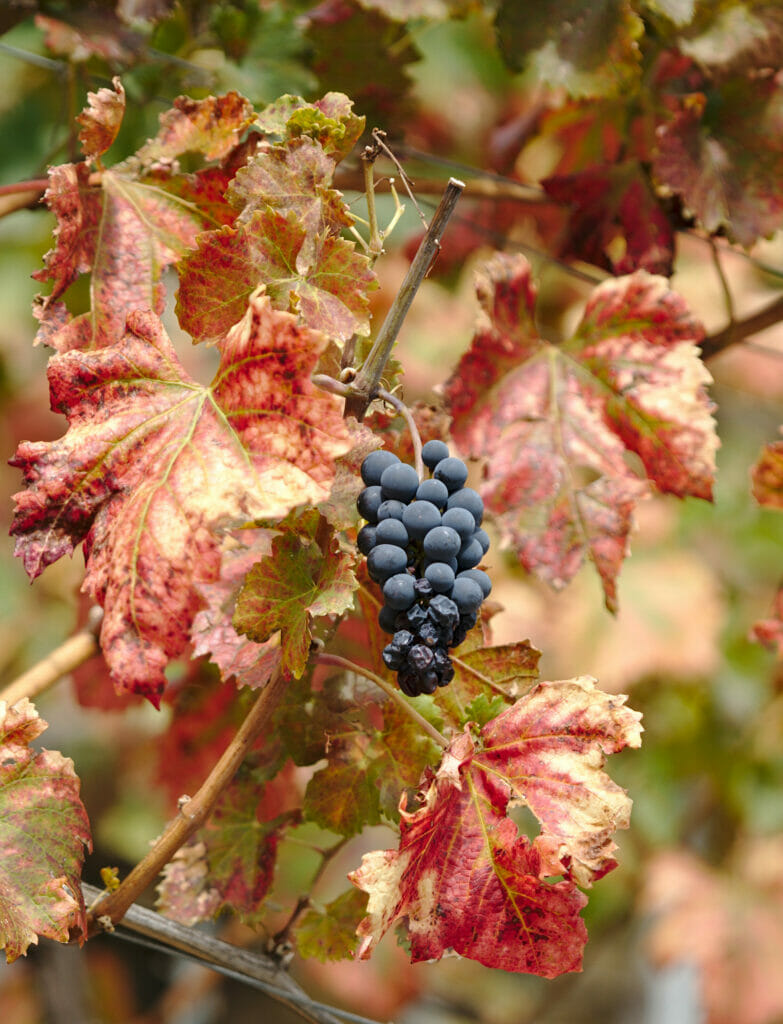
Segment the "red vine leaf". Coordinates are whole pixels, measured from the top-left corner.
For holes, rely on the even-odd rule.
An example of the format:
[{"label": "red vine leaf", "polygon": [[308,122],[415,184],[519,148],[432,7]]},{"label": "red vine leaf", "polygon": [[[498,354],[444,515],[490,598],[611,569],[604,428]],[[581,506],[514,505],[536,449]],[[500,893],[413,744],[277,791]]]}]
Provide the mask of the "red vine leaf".
[{"label": "red vine leaf", "polygon": [[82,127],[78,137],[86,160],[93,161],[109,149],[116,137],[123,119],[125,110],[125,93],[120,79],[116,76],[112,81],[113,89],[102,88],[96,93],[88,92],[88,107],[76,118]]},{"label": "red vine leaf", "polygon": [[377,285],[367,257],[356,252],[353,243],[338,237],[313,238],[302,226],[294,213],[285,216],[268,209],[255,213],[247,223],[206,233],[199,237],[196,251],[181,261],[177,313],[181,325],[196,341],[217,342],[244,313],[250,295],[262,281],[276,308],[298,312],[305,324],[334,338],[346,340],[355,333],[367,334],[369,330],[367,291]]},{"label": "red vine leaf", "polygon": [[421,808],[409,813],[405,798],[401,804],[401,834],[399,850],[377,851],[364,855],[361,866],[348,877],[359,888],[368,893],[367,915],[359,926],[359,959],[367,959],[384,933],[399,919],[407,919],[412,962],[441,958],[449,949],[489,966],[548,977],[580,969],[582,950],[588,934],[578,914],[587,900],[570,881],[549,882],[541,880],[541,859],[537,846],[519,835],[512,821],[504,816],[508,797],[492,776],[476,762],[473,738],[467,732],[454,739],[436,772],[429,771]]},{"label": "red vine leaf", "polygon": [[37,944],[39,935],[67,944],[72,930],[86,934],[85,908],[81,890],[81,873],[85,848],[91,849],[90,829],[86,813],[79,796],[79,781],[74,772],[72,761],[55,751],[44,750],[37,754],[29,746],[46,728],[30,701],[24,698],[11,707],[0,701],[0,864],[0,945],[10,962],[25,954],[30,944]]},{"label": "red vine leaf", "polygon": [[783,658],[783,586],[777,590],[774,600],[771,617],[756,622],[751,629],[751,638],[760,643],[769,650],[775,652],[777,656]]},{"label": "red vine leaf", "polygon": [[497,518],[506,542],[514,547],[523,565],[557,587],[567,584],[588,555],[601,576],[608,608],[616,609],[616,578],[625,554],[634,506],[648,491],[643,475],[628,466],[628,451],[640,458],[647,476],[661,491],[710,499],[717,439],[705,386],[710,379],[695,348],[704,333],[679,296],[669,290],[665,280],[642,272],[606,282],[594,290],[573,337],[558,348],[538,338],[533,319],[535,293],[524,257],[496,255],[476,279],[482,311],[473,343],[445,388],[453,417],[452,436],[465,454],[485,459],[483,494],[488,508]]},{"label": "red vine leaf", "polygon": [[219,579],[213,583],[203,583],[196,586],[206,605],[194,618],[191,634],[195,655],[209,654],[220,670],[224,680],[234,677],[238,686],[245,686],[255,689],[265,686],[275,669],[280,665],[282,654],[279,638],[274,637],[263,643],[256,643],[238,634],[232,624],[236,600],[247,573],[260,557],[271,555],[273,534],[269,530],[236,531],[233,543],[223,553]]},{"label": "red vine leaf", "polygon": [[334,475],[334,459],[349,447],[338,399],[315,389],[308,379],[326,339],[296,324],[295,317],[273,310],[267,297],[253,296],[248,313],[223,342],[220,367],[211,386],[201,386],[185,374],[159,321],[152,313],[132,313],[123,343],[91,353],[71,352],[51,358],[49,373],[52,407],[69,415],[69,431],[59,441],[21,444],[12,463],[23,469],[28,490],[19,493],[12,532],[17,536],[17,549],[31,578],[85,539],[87,566],[84,588],[106,609],[100,639],[117,684],[156,699],[164,685],[164,665],[183,650],[200,598],[194,583],[215,581],[221,564],[216,527],[255,518],[279,519],[297,504],[316,502],[327,495]]},{"label": "red vine leaf", "polygon": [[111,64],[128,65],[134,61],[142,44],[142,37],[122,24],[114,11],[105,8],[91,12],[92,16],[85,19],[83,25],[72,25],[65,21],[40,14],[35,14],[35,27],[44,33],[45,46],[55,53],[63,55],[75,63],[85,63],[92,57],[97,57]]},{"label": "red vine leaf", "polygon": [[[328,542],[318,541],[313,530],[308,534],[288,529],[273,539],[271,555],[258,560],[248,573],[237,600],[233,623],[235,630],[258,643],[266,642],[277,630],[281,632],[282,668],[290,676],[301,677],[309,657],[311,635],[310,623],[313,618],[329,615],[339,615],[353,604],[353,592],[358,585],[353,572],[356,557],[340,550],[339,541],[332,536]],[[317,514],[309,518],[318,524]]]},{"label": "red vine leaf", "polygon": [[665,275],[671,275],[674,252],[674,233],[670,223],[639,164],[635,160],[594,168],[573,174],[554,176],[544,180],[541,185],[553,199],[571,204],[571,211],[559,245],[558,254],[565,259],[579,259],[610,270],[616,274],[626,274],[638,269]]},{"label": "red vine leaf", "polygon": [[783,200],[779,187],[783,171],[783,85],[780,77],[747,77],[734,76],[705,94],[697,93],[684,98],[681,111],[658,130],[658,152],[653,161],[653,173],[666,192],[678,194],[706,231],[713,233],[724,227],[730,239],[746,246],[771,234],[783,224]]}]

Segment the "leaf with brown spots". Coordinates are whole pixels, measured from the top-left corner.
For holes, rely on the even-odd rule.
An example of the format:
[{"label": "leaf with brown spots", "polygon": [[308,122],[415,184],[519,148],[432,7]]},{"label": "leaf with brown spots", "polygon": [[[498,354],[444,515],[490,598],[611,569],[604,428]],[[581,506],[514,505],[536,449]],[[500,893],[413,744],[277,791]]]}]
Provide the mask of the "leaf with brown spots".
[{"label": "leaf with brown spots", "polygon": [[79,139],[86,161],[93,161],[108,150],[117,136],[125,111],[125,93],[120,79],[116,77],[112,81],[113,89],[102,88],[96,93],[88,92],[88,107],[76,118],[82,127],[79,133]]},{"label": "leaf with brown spots", "polygon": [[181,96],[174,100],[173,108],[160,115],[160,129],[156,137],[145,144],[135,156],[144,165],[172,162],[178,157],[191,152],[200,154],[210,161],[224,159],[240,141],[244,132],[253,122],[255,114],[251,103],[235,91],[219,96],[209,96],[202,100],[195,100],[186,96]]},{"label": "leaf with brown spots", "polygon": [[4,949],[8,962],[15,960],[42,936],[64,943],[68,942],[72,930],[86,934],[85,908],[81,890],[81,873],[85,848],[91,849],[90,829],[85,809],[79,797],[79,781],[74,773],[72,761],[55,751],[44,750],[36,754],[29,746],[47,727],[29,701],[24,698],[11,707],[0,701],[0,893],[0,949]]},{"label": "leaf with brown spots", "polygon": [[[616,579],[626,553],[634,506],[648,492],[647,478],[664,492],[710,499],[718,440],[705,385],[711,380],[696,347],[704,331],[665,279],[640,272],[603,283],[593,291],[573,336],[558,347],[539,338],[534,323],[535,292],[527,263],[522,256],[495,255],[476,279],[481,311],[474,340],[445,389],[453,418],[452,436],[464,454],[485,460],[482,491],[488,510],[496,516],[506,543],[515,549],[522,564],[556,587],[565,586],[588,556],[594,563],[603,584],[607,608],[617,608]],[[634,470],[626,458],[630,451],[641,460],[645,472]]]},{"label": "leaf with brown spots", "polygon": [[266,295],[255,295],[246,314],[224,341],[219,369],[210,387],[201,385],[185,374],[158,319],[152,313],[130,315],[128,331],[119,345],[89,353],[70,352],[51,358],[49,373],[52,407],[69,415],[69,430],[59,441],[21,444],[12,463],[23,469],[28,489],[16,496],[17,509],[12,531],[17,537],[17,549],[31,578],[84,540],[87,565],[84,587],[105,609],[100,642],[118,685],[158,700],[167,661],[183,651],[201,598],[195,584],[217,580],[220,567],[220,529],[256,518],[280,519],[295,505],[317,502],[327,495],[334,477],[334,459],[350,448],[338,398],[316,390],[308,378],[327,340],[297,324],[293,316],[273,310]]}]

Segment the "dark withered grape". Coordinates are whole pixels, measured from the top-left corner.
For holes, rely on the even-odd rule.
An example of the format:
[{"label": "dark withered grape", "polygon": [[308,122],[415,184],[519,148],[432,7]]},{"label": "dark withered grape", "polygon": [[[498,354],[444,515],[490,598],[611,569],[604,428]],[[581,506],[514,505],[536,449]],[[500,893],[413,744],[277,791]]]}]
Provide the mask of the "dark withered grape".
[{"label": "dark withered grape", "polygon": [[446,444],[442,441],[434,439],[425,443],[422,448],[422,459],[425,466],[432,470],[436,467],[438,463],[444,459],[449,457],[449,450]]},{"label": "dark withered grape", "polygon": [[461,460],[455,457],[446,457],[436,464],[433,473],[434,478],[443,482],[451,493],[463,487],[467,479],[468,473],[465,463]]},{"label": "dark withered grape", "polygon": [[367,486],[380,484],[382,472],[387,468],[399,462],[399,458],[393,453],[386,450],[381,449],[371,452],[364,460],[361,467],[361,476],[363,481]]},{"label": "dark withered grape", "polygon": [[463,461],[450,456],[445,443],[431,440],[423,448],[423,461],[434,477],[420,482],[414,469],[389,452],[375,451],[363,461],[361,475],[366,486],[357,500],[357,507],[368,523],[358,532],[357,545],[366,558],[369,576],[382,586],[385,603],[378,615],[379,627],[393,636],[381,654],[385,665],[396,674],[401,691],[410,697],[431,693],[452,681],[455,672],[448,650],[462,643],[477,621],[478,609],[492,589],[488,574],[475,567],[489,548],[489,537],[480,527],[484,504],[476,491],[464,486],[468,471]]}]

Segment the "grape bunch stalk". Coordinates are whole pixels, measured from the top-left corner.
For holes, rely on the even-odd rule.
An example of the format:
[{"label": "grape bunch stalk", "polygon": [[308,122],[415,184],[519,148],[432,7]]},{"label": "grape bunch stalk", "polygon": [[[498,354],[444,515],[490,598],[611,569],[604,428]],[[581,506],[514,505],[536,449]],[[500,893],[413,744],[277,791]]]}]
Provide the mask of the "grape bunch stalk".
[{"label": "grape bunch stalk", "polygon": [[477,567],[489,548],[489,537],[481,527],[484,506],[479,493],[465,485],[468,473],[465,462],[450,455],[445,442],[433,439],[422,446],[422,462],[431,472],[431,477],[421,481],[415,469],[387,450],[375,450],[362,462],[361,475],[365,486],[357,499],[357,509],[367,523],[358,532],[357,545],[366,558],[369,576],[382,587],[384,603],[377,618],[382,629],[394,636],[381,655],[387,667],[397,672],[400,689],[408,696],[430,694],[451,681],[455,672],[447,650],[462,643],[477,620],[480,606],[492,589],[488,574]]}]

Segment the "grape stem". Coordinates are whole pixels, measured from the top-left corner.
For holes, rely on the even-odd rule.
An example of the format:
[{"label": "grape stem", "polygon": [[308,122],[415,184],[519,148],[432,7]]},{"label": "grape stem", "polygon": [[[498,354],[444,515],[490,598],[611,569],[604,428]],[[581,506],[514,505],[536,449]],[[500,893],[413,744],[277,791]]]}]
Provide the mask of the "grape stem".
[{"label": "grape stem", "polygon": [[379,385],[402,324],[417,291],[429,271],[434,258],[440,247],[440,239],[447,223],[465,186],[461,181],[451,178],[413,261],[379,331],[371,350],[351,385],[351,393],[346,400],[344,416],[353,416],[361,423],[371,402],[378,395]]},{"label": "grape stem", "polygon": [[338,655],[323,652],[317,655],[317,661],[322,664],[338,666],[362,676],[373,682],[380,688],[442,748],[447,749],[451,743],[411,705],[401,692],[397,690],[394,686],[370,670]]},{"label": "grape stem", "polygon": [[384,389],[378,388],[377,397],[394,407],[405,419],[410,432],[413,446],[415,468],[420,481],[424,479],[425,475],[422,457],[422,445],[421,440],[414,417],[410,410],[401,399]]}]

